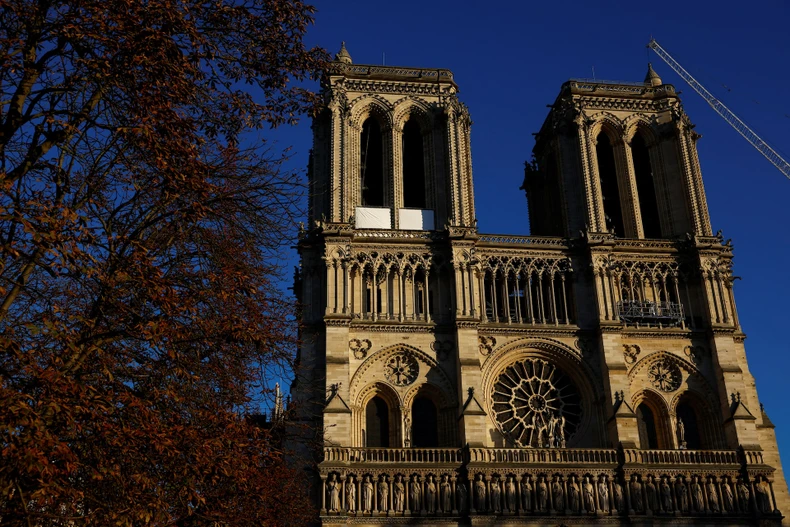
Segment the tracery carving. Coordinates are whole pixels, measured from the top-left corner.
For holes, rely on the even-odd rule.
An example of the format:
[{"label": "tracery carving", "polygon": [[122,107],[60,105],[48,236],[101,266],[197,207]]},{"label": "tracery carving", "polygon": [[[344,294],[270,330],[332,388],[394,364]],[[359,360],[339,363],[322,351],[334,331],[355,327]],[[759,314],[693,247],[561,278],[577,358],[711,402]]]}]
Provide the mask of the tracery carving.
[{"label": "tracery carving", "polygon": [[388,358],[384,366],[384,375],[386,379],[396,386],[407,386],[415,381],[419,372],[419,364],[415,357],[406,352],[399,352]]},{"label": "tracery carving", "polygon": [[555,365],[547,360],[529,357],[509,365],[500,372],[494,384],[491,395],[492,405],[495,420],[501,431],[520,447],[562,447],[577,431],[582,415],[581,398],[578,390],[569,377]]},{"label": "tracery carving", "polygon": [[492,336],[491,337],[483,336],[478,337],[479,343],[479,347],[480,353],[484,356],[488,356],[493,350],[496,345],[496,338]]},{"label": "tracery carving", "polygon": [[354,357],[357,359],[362,359],[366,357],[368,351],[371,349],[372,343],[369,339],[358,339],[354,338],[349,341],[349,347],[353,353]]},{"label": "tracery carving", "polygon": [[648,370],[648,377],[653,386],[664,392],[674,392],[680,387],[682,376],[680,369],[674,362],[666,359],[659,359],[652,363]]},{"label": "tracery carving", "polygon": [[623,344],[624,350],[624,359],[627,364],[634,364],[637,360],[638,355],[640,354],[641,350],[640,346],[635,344]]},{"label": "tracery carving", "polygon": [[706,350],[703,346],[695,345],[689,345],[684,348],[684,352],[687,357],[696,365],[700,365],[703,361],[706,354]]}]

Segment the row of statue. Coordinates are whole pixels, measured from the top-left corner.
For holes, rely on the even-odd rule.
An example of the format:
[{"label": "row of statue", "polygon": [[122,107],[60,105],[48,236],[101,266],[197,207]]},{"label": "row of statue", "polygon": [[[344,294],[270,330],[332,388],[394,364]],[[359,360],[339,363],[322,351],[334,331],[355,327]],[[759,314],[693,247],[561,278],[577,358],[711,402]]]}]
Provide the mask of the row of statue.
[{"label": "row of statue", "polygon": [[576,477],[518,476],[476,475],[469,490],[462,479],[447,475],[409,476],[400,475],[373,477],[366,475],[359,481],[352,474],[345,478],[345,484],[333,472],[326,480],[325,510],[331,513],[397,513],[432,514],[484,513],[505,514],[521,512],[581,514],[597,512],[610,513],[720,513],[731,514],[746,513],[755,508],[762,514],[774,513],[772,490],[766,477],[757,476],[751,484],[739,477],[735,483],[728,477],[706,479],[697,476],[676,478],[632,475],[624,487],[616,478],[605,475]]}]

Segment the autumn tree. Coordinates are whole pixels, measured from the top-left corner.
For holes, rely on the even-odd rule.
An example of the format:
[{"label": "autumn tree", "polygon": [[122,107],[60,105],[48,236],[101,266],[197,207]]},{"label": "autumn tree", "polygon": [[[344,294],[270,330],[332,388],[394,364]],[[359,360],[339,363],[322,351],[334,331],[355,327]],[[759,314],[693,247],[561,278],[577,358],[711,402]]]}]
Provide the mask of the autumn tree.
[{"label": "autumn tree", "polygon": [[300,187],[299,177],[283,169],[283,156],[264,142],[266,128],[290,123],[315,106],[315,94],[300,87],[325,66],[325,51],[305,48],[303,37],[312,20],[313,8],[297,0],[0,0],[0,427],[0,522],[4,525],[249,525],[304,524],[311,513],[300,474],[285,465],[281,448],[268,429],[254,426],[244,416],[256,406],[255,395],[270,388],[267,377],[274,368],[287,367],[293,352],[292,304],[278,287],[278,251],[289,237]]}]

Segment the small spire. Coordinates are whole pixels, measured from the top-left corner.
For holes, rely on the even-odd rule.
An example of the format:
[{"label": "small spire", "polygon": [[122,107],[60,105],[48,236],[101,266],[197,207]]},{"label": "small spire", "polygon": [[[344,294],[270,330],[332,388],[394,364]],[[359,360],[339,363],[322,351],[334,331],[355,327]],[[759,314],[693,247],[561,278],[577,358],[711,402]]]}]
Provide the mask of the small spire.
[{"label": "small spire", "polygon": [[648,69],[647,74],[644,81],[644,84],[649,85],[654,87],[659,86],[663,84],[661,79],[652,67],[652,65],[649,61],[648,65]]},{"label": "small spire", "polygon": [[346,48],[344,40],[341,44],[341,48],[339,52],[335,55],[335,61],[342,62],[348,64],[352,64],[352,59],[349,53]]}]

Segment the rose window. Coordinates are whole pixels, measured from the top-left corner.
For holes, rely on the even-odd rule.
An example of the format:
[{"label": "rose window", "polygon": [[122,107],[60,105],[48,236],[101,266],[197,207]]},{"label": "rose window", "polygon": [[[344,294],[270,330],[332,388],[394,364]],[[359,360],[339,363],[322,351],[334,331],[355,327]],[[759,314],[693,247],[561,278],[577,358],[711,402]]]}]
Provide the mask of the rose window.
[{"label": "rose window", "polygon": [[682,378],[681,372],[677,365],[670,361],[664,360],[658,360],[651,365],[648,370],[648,376],[652,384],[657,388],[666,392],[672,392],[677,390],[680,386]]},{"label": "rose window", "polygon": [[567,375],[553,364],[545,360],[536,358],[527,358],[509,366],[500,373],[495,383],[491,399],[495,420],[502,433],[508,437],[519,447],[563,447],[577,432],[582,416],[581,398],[578,390]]},{"label": "rose window", "polygon": [[409,354],[405,353],[398,353],[388,359],[385,364],[384,369],[384,374],[386,379],[397,386],[405,386],[414,382],[419,372],[419,366],[417,360]]}]

